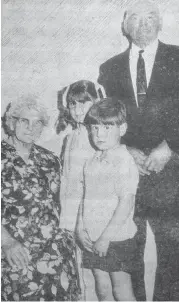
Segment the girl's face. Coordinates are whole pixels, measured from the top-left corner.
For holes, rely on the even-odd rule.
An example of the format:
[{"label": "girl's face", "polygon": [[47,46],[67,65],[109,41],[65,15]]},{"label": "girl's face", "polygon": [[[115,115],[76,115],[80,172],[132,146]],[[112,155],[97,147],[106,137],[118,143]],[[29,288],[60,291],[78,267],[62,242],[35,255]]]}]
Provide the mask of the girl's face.
[{"label": "girl's face", "polygon": [[121,135],[120,126],[116,125],[108,125],[101,124],[97,125],[91,125],[91,132],[93,141],[96,147],[100,150],[107,150],[113,148],[117,145],[119,144]]},{"label": "girl's face", "polygon": [[70,114],[74,120],[78,123],[83,123],[85,117],[88,111],[93,104],[93,102],[91,101],[81,101],[83,100],[77,101],[74,100],[70,102],[69,105]]}]

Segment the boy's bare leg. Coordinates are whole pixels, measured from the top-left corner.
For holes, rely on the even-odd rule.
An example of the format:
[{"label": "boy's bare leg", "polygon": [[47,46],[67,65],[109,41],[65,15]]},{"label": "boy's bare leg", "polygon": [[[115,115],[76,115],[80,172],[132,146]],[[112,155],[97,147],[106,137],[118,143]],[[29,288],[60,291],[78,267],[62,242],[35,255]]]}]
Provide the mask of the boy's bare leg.
[{"label": "boy's bare leg", "polygon": [[92,271],[95,279],[95,283],[96,293],[99,301],[114,301],[113,295],[112,294],[112,290],[111,281],[109,273],[98,269],[93,269]]},{"label": "boy's bare leg", "polygon": [[128,273],[120,271],[121,272],[114,272],[110,273],[111,280],[112,284],[112,289],[113,295],[115,300],[120,301],[136,301],[136,299],[133,292],[131,277]]}]

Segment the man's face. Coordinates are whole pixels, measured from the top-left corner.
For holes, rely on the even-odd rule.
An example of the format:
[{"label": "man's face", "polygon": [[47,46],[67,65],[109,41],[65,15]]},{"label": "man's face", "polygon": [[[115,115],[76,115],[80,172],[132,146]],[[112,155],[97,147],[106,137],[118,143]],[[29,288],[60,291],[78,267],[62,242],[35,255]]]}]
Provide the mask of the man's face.
[{"label": "man's face", "polygon": [[158,33],[161,28],[161,22],[158,10],[154,7],[145,5],[140,7],[139,7],[130,11],[129,16],[127,22],[127,31],[131,38],[133,43],[142,48],[144,48],[156,39],[158,35]]}]

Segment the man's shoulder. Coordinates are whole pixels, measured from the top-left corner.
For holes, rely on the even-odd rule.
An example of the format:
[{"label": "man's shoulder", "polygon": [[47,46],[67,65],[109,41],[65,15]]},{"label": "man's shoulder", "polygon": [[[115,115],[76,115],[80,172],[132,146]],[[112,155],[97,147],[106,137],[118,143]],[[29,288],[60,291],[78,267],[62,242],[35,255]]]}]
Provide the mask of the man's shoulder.
[{"label": "man's shoulder", "polygon": [[173,55],[178,57],[179,55],[179,47],[178,45],[166,44],[160,41],[159,42],[159,46],[158,50],[162,52],[167,55],[171,55],[169,56]]},{"label": "man's shoulder", "polygon": [[108,59],[108,60],[103,63],[102,63],[100,67],[103,69],[108,69],[110,68],[111,70],[111,67],[117,65],[119,66],[119,63],[123,64],[125,59],[129,57],[129,48],[127,49],[123,52],[113,57]]}]

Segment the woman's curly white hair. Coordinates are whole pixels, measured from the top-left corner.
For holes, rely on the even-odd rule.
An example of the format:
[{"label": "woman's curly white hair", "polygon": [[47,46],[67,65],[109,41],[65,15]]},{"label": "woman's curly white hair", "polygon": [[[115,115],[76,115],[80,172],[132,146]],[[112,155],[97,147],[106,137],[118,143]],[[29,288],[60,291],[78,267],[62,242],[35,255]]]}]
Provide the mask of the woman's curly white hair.
[{"label": "woman's curly white hair", "polygon": [[29,95],[22,97],[16,101],[14,101],[8,104],[6,111],[2,119],[4,129],[7,134],[12,135],[12,131],[10,125],[12,121],[13,117],[20,117],[23,110],[30,110],[32,109],[38,112],[41,120],[42,121],[44,126],[47,126],[49,121],[49,117],[47,113],[47,111],[43,104],[42,104],[38,101],[36,97]]}]

